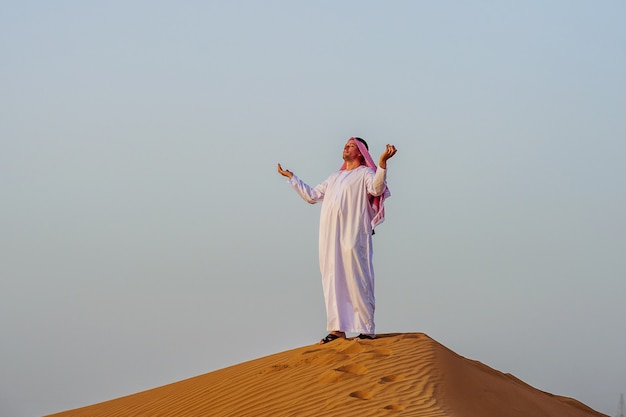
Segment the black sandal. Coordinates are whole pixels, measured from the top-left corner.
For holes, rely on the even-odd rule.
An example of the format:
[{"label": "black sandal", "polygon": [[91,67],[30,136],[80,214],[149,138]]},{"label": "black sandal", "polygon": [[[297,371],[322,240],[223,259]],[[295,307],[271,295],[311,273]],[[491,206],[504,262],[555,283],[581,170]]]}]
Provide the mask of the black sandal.
[{"label": "black sandal", "polygon": [[335,334],[331,333],[324,338],[320,340],[320,344],[324,344],[329,343],[339,338],[342,337]]},{"label": "black sandal", "polygon": [[374,337],[369,335],[363,334],[359,334],[356,338],[356,339],[363,340],[373,340],[376,338]]}]

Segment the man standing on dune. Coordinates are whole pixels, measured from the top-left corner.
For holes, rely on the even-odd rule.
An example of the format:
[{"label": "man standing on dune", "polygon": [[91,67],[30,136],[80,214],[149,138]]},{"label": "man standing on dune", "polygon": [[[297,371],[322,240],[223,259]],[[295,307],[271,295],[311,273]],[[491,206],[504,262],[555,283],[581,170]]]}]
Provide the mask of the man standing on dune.
[{"label": "man standing on dune", "polygon": [[348,140],[344,147],[343,154],[344,163],[338,171],[332,174],[322,183],[312,188],[288,170],[283,169],[278,163],[278,172],[289,179],[289,183],[304,200],[312,204],[322,201],[319,232],[319,259],[327,316],[327,329],[330,333],[319,342],[323,344],[345,337],[347,332],[359,333],[358,339],[375,339],[374,313],[375,307],[372,237],[375,227],[384,220],[384,198],[391,196],[386,184],[387,162],[397,151],[394,145],[387,145],[376,166],[369,153],[367,143],[362,139],[353,137]]}]

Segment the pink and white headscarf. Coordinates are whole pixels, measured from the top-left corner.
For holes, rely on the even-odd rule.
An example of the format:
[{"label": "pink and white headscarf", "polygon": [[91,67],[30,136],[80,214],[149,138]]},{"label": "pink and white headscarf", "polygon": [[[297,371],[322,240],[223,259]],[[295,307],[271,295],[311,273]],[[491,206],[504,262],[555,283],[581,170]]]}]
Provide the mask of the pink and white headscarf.
[{"label": "pink and white headscarf", "polygon": [[[386,186],[382,195],[374,197],[375,196],[370,196],[370,203],[375,213],[375,214],[371,221],[372,229],[384,221],[385,214],[384,205],[384,200],[391,195],[389,188]],[[354,137],[351,137],[348,141],[356,144],[360,152],[364,158],[364,164],[375,171],[378,169],[378,165],[374,161],[365,145]],[[345,161],[339,170],[345,170],[347,164]]]}]

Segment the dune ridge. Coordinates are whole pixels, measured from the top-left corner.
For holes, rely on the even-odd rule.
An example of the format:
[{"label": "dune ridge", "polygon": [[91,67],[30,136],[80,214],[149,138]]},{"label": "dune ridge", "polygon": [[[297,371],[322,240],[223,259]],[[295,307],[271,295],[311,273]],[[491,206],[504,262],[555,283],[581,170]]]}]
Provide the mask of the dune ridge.
[{"label": "dune ridge", "polygon": [[486,417],[592,417],[605,416],[573,399],[554,395],[536,389],[511,375],[497,371],[479,362],[464,358],[422,333],[381,334],[376,340],[338,340],[325,345],[311,345],[264,357],[128,396],[81,408],[50,415],[55,417],[202,416],[359,416]]}]

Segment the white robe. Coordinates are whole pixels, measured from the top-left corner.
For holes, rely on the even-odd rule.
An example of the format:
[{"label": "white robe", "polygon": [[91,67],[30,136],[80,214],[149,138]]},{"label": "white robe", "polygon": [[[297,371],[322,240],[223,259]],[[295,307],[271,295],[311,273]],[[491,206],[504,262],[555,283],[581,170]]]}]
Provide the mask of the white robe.
[{"label": "white robe", "polygon": [[376,171],[364,165],[352,170],[341,170],[334,173],[322,183],[312,188],[294,175],[289,182],[299,195],[306,201],[312,204],[322,201],[319,230],[319,259],[327,316],[327,330],[371,334],[375,334],[374,315],[375,306],[372,237],[372,219],[375,214],[368,197],[381,195],[385,189],[386,170],[379,167]]}]

